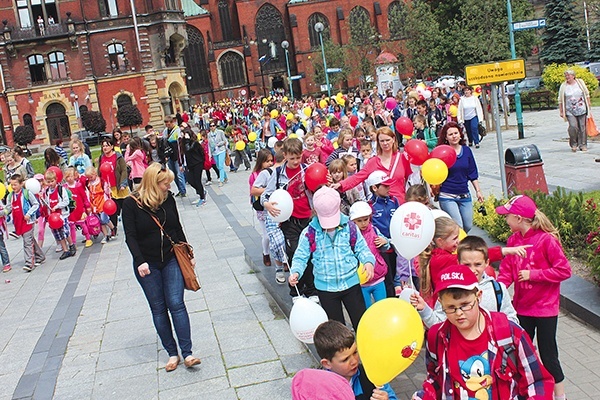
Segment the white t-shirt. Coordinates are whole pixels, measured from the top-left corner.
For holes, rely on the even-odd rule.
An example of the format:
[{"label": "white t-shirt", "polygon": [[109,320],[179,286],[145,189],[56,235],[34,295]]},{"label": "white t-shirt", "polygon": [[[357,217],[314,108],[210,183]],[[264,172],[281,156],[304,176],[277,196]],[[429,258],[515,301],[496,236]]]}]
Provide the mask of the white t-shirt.
[{"label": "white t-shirt", "polygon": [[464,115],[464,120],[467,121],[472,119],[477,116],[476,102],[479,101],[475,96],[470,96],[468,97],[462,97],[460,100],[461,104],[462,103]]}]

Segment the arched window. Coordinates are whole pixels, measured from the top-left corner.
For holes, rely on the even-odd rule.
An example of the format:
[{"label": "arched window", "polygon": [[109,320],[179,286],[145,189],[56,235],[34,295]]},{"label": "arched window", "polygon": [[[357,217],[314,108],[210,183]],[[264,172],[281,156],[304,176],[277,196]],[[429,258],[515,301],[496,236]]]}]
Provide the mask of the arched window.
[{"label": "arched window", "polygon": [[48,25],[55,24],[59,22],[56,4],[55,0],[16,0],[17,12],[19,16],[20,24],[22,28],[32,28],[36,24],[39,33],[41,34],[38,19],[40,16],[44,26],[48,28]]},{"label": "arched window", "polygon": [[122,94],[118,96],[116,101],[117,105],[117,108],[121,108],[123,106],[128,105],[132,105],[132,100],[130,96],[126,94]]},{"label": "arched window", "polygon": [[321,13],[314,13],[309,17],[308,22],[308,31],[310,42],[311,48],[315,48],[320,46],[319,34],[316,32],[314,27],[316,23],[320,22],[324,25],[324,29],[322,33],[323,41],[330,39],[330,29],[329,22],[326,16]]},{"label": "arched window", "polygon": [[112,43],[107,46],[108,57],[111,71],[117,71],[125,68],[125,62],[124,49],[122,44],[118,43]]},{"label": "arched window", "polygon": [[184,62],[186,70],[187,80],[187,85],[189,93],[201,93],[210,91],[211,85],[209,71],[206,60],[206,55],[203,36],[200,31],[191,25],[186,25],[188,40],[188,44],[184,50]]},{"label": "arched window", "polygon": [[257,13],[255,23],[255,28],[258,40],[258,45],[259,57],[265,56],[262,66],[263,71],[276,71],[285,69],[285,58],[282,52],[281,43],[286,37],[282,16],[278,9],[271,4],[267,3],[261,7]]},{"label": "arched window", "polygon": [[219,60],[219,66],[221,73],[223,87],[237,86],[246,85],[246,79],[244,71],[244,61],[241,55],[232,51],[228,51]]},{"label": "arched window", "polygon": [[31,114],[27,113],[23,115],[23,125],[28,125],[33,127],[33,120]]},{"label": "arched window", "polygon": [[44,62],[44,59],[42,55],[36,54],[37,55],[32,55],[28,57],[28,62],[31,79],[32,83],[45,83],[47,79]]},{"label": "arched window", "polygon": [[407,8],[403,1],[394,1],[389,5],[388,10],[388,26],[390,34],[390,39],[405,39],[407,36],[406,28]]},{"label": "arched window", "polygon": [[67,79],[66,65],[64,57],[64,53],[60,52],[53,52],[48,55],[50,70],[50,76],[53,81],[57,81]]},{"label": "arched window", "polygon": [[99,0],[99,2],[100,14],[105,17],[114,17],[118,16],[118,13],[117,0]]},{"label": "arched window", "polygon": [[360,44],[364,44],[368,42],[372,33],[373,29],[371,25],[370,16],[368,11],[364,7],[360,6],[355,6],[350,12],[349,16],[349,20],[351,39],[353,43]]},{"label": "arched window", "polygon": [[229,5],[227,0],[219,0],[218,5],[219,16],[222,33],[223,41],[229,41],[233,39],[233,32],[230,13]]},{"label": "arched window", "polygon": [[86,112],[88,112],[88,107],[85,105],[80,105],[79,107],[79,111],[80,115]]}]

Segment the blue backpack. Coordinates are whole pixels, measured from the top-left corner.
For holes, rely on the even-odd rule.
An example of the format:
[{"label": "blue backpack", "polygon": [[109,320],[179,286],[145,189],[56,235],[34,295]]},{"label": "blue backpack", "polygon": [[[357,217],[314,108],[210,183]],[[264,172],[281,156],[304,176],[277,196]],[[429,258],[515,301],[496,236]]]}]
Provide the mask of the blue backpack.
[{"label": "blue backpack", "polygon": [[[310,248],[310,252],[313,253],[316,251],[316,240],[315,238],[316,234],[316,230],[309,224],[306,234],[307,239],[308,237]],[[348,222],[350,233],[350,243],[352,251],[354,251],[357,239],[357,227],[355,223],[351,221]]]}]

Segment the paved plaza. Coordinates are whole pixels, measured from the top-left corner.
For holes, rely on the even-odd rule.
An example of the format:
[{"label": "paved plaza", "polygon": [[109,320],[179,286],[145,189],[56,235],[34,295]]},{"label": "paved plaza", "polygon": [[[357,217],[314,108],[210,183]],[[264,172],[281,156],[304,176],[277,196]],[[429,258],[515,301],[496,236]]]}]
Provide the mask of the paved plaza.
[{"label": "paved plaza", "polygon": [[[289,399],[291,378],[299,369],[318,366],[309,349],[295,339],[290,330],[285,315],[267,289],[274,284],[274,269],[265,274],[250,268],[245,255],[260,245],[258,226],[247,197],[248,171],[229,175],[230,183],[221,188],[209,187],[207,205],[199,208],[191,205],[192,197],[177,200],[185,231],[195,250],[202,290],[196,293],[186,292],[186,302],[191,320],[194,354],[202,359],[202,365],[188,371],[182,364],[175,372],[166,373],[163,368],[168,358],[156,335],[147,303],[133,273],[131,259],[121,230],[117,240],[84,249],[81,243],[76,257],[59,262],[50,233],[46,235],[47,262],[29,274],[22,272],[22,243],[20,239],[6,240],[14,270],[1,276],[6,281],[0,285],[0,399],[193,399]],[[535,142],[540,148],[549,185],[578,190],[600,190],[599,173],[600,143],[590,142],[588,153],[571,153],[566,139],[566,127],[555,110],[525,114],[525,140],[517,141],[515,128],[503,133],[505,148]],[[564,313],[559,319],[559,342],[569,400],[597,399],[600,391],[600,332]],[[495,133],[490,133],[475,153],[481,173],[481,186],[484,192],[501,195]],[[407,399],[424,378],[423,358],[421,357],[392,383],[400,399]],[[600,108],[594,112],[600,119]]]}]

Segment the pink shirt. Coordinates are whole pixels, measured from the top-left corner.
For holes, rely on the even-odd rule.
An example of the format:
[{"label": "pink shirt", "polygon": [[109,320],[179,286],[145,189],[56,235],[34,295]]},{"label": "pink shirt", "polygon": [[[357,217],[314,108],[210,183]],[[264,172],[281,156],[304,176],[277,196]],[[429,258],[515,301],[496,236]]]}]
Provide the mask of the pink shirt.
[{"label": "pink shirt", "polygon": [[146,159],[146,155],[142,151],[138,149],[134,151],[134,152],[130,154],[128,146],[124,157],[127,165],[131,167],[131,171],[130,176],[131,179],[136,178],[141,178],[144,172],[147,167]]}]

